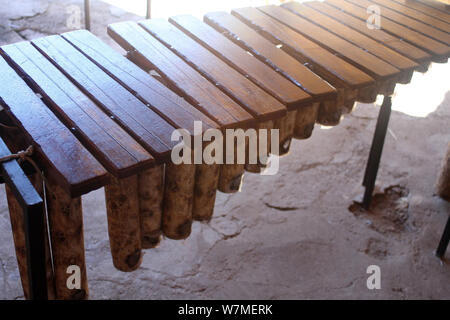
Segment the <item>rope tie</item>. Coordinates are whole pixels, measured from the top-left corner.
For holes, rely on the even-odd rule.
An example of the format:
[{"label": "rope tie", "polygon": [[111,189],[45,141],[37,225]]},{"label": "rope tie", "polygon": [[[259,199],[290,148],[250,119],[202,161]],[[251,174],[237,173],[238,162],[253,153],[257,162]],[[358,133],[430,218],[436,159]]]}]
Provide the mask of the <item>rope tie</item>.
[{"label": "rope tie", "polygon": [[43,173],[36,163],[31,157],[34,151],[33,146],[29,146],[26,150],[19,151],[19,152],[2,157],[0,157],[0,164],[6,162],[13,160],[17,160],[20,163],[27,162],[31,164],[34,168],[36,172],[40,175],[43,180],[43,181],[47,183],[47,181]]}]

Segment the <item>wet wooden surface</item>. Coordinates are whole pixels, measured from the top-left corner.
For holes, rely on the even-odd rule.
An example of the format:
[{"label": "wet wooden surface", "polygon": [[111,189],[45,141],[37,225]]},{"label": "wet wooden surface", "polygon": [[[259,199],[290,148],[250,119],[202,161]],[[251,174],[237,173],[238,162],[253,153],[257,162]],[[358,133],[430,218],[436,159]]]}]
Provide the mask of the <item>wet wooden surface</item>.
[{"label": "wet wooden surface", "polygon": [[181,16],[172,17],[168,20],[186,34],[199,43],[251,81],[270,94],[285,105],[291,110],[309,104],[312,99],[310,95],[255,57],[249,54],[243,49],[197,18],[189,15],[183,15]]},{"label": "wet wooden surface", "polygon": [[[450,48],[446,45],[419,32],[408,28],[394,21],[387,19],[383,19],[383,23],[381,25],[381,29],[420,48],[434,55],[436,60],[437,59],[450,56]],[[326,0],[326,3],[344,11],[345,12],[360,19],[365,23],[369,16],[366,9],[352,3],[342,0]]]},{"label": "wet wooden surface", "polygon": [[204,21],[213,27],[218,31],[262,61],[303,89],[313,97],[313,101],[321,101],[332,98],[336,98],[336,93],[335,89],[305,66],[297,60],[268,40],[234,16],[225,12],[208,13],[204,17]]}]

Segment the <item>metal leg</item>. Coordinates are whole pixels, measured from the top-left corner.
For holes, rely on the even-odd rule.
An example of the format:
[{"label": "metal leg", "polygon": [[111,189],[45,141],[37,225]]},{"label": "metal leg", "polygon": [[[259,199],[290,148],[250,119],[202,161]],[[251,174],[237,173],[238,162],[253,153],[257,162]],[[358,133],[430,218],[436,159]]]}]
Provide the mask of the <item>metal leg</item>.
[{"label": "metal leg", "polygon": [[449,244],[450,238],[450,216],[445,227],[444,232],[440,241],[438,248],[436,252],[436,256],[442,259],[442,258],[444,255]]},{"label": "metal leg", "polygon": [[90,31],[91,27],[90,11],[90,0],[84,0],[85,18],[85,29]]},{"label": "metal leg", "polygon": [[147,0],[147,6],[146,19],[150,19],[151,17],[151,0]]},{"label": "metal leg", "polygon": [[384,96],[383,102],[379,113],[375,131],[369,157],[367,164],[363,182],[363,186],[365,187],[365,191],[363,201],[363,208],[368,209],[370,205],[377,175],[382,152],[386,135],[391,112],[392,101],[390,96]]}]

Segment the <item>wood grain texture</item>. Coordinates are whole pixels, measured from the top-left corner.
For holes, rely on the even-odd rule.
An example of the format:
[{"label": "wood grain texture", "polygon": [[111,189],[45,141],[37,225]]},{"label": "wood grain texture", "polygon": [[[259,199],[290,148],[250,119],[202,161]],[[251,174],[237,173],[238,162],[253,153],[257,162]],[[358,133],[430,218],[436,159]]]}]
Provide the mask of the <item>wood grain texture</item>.
[{"label": "wood grain texture", "polygon": [[163,187],[164,173],[164,165],[160,165],[142,172],[138,176],[139,215],[141,240],[142,248],[146,249],[155,247],[160,243],[162,234],[161,228],[162,214],[162,206],[164,186]]},{"label": "wood grain texture", "polygon": [[165,185],[163,205],[162,230],[164,235],[170,239],[179,240],[185,239],[190,235],[193,218],[193,210],[195,179],[195,164],[183,164],[177,165],[170,163],[166,165],[165,180]]},{"label": "wood grain texture", "polygon": [[273,18],[286,25],[328,50],[338,55],[342,58],[378,80],[382,80],[399,75],[399,70],[371,54],[343,39],[338,37],[324,29],[317,26],[305,19],[281,7],[275,6],[264,6],[259,9]]},{"label": "wood grain texture", "polygon": [[119,270],[125,272],[130,272],[136,270],[142,262],[140,224],[138,179],[137,175],[122,179],[118,179],[112,178],[112,182],[105,187],[105,194],[108,223],[108,231],[112,258],[114,266]]},{"label": "wood grain texture", "polygon": [[[56,299],[67,300],[81,300],[88,299],[89,294],[86,269],[85,258],[82,208],[81,201],[81,197],[76,198],[72,198],[62,189],[59,186],[48,183],[46,185],[47,205],[53,262],[55,281],[55,287]],[[67,272],[69,266],[77,266],[80,270],[80,289],[69,289],[67,285],[67,281],[70,276]]]},{"label": "wood grain texture", "polygon": [[169,18],[169,21],[186,34],[206,48],[230,66],[281,102],[290,110],[294,110],[311,102],[311,96],[300,88],[265,64],[255,57],[251,55],[234,43],[200,20],[190,15],[182,15]]},{"label": "wood grain texture", "polygon": [[375,4],[380,5],[383,7],[391,9],[391,10],[426,24],[442,31],[449,33],[450,31],[450,24],[418,11],[403,5],[391,0],[387,1],[388,0],[370,0]]},{"label": "wood grain texture", "polygon": [[237,18],[230,14],[225,12],[208,13],[204,17],[204,21],[213,27],[219,32],[226,36],[232,41],[262,61],[311,95],[314,101],[319,101],[327,99],[336,99],[336,92],[334,88],[297,60],[276,46]]},{"label": "wood grain texture", "polygon": [[360,33],[313,9],[305,5],[295,2],[290,2],[283,5],[283,7],[300,16],[336,35],[345,40],[346,40],[363,49],[400,70],[405,73],[413,71],[418,65],[417,63],[399,54],[395,51]]},{"label": "wood grain texture", "polygon": [[224,193],[235,193],[240,191],[242,184],[243,178],[245,171],[245,164],[223,164],[221,167],[218,188],[218,190]]},{"label": "wood grain texture", "polygon": [[135,23],[129,22],[111,24],[108,28],[108,34],[126,50],[130,59],[142,68],[146,70],[155,70],[173,90],[175,90],[186,99],[202,111],[213,119],[223,127],[244,127],[250,125],[255,121],[253,115],[229,97],[170,50]]},{"label": "wood grain texture", "polygon": [[325,2],[311,1],[304,4],[328,16],[362,34],[377,41],[403,55],[421,64],[430,61],[431,55],[420,49],[418,47],[401,40],[397,37],[393,36],[381,29],[371,29],[367,28],[367,23],[330,5]]},{"label": "wood grain texture", "polygon": [[294,128],[293,135],[294,133],[294,138],[299,139],[306,139],[311,137],[314,127],[316,121],[318,116],[319,108],[320,103],[314,103],[307,107],[297,111],[294,124]]},{"label": "wood grain texture", "polygon": [[282,44],[282,49],[310,68],[314,72],[329,82],[335,87],[354,87],[358,88],[367,86],[374,82],[372,78],[355,67],[321,47],[285,25],[271,18],[267,15],[255,8],[242,8],[233,10],[232,14],[251,27],[276,45]]},{"label": "wood grain texture", "polygon": [[140,99],[174,127],[179,128],[183,128],[193,132],[193,125],[194,121],[202,121],[204,130],[218,127],[218,125],[203,112],[199,110],[169,89],[160,82],[113,49],[91,33],[85,30],[78,30],[61,35],[103,70]]},{"label": "wood grain texture", "polygon": [[59,36],[51,36],[32,41],[33,44],[63,72],[65,76],[75,83],[80,89],[109,115],[114,117],[114,120],[158,160],[165,160],[169,158],[171,149],[175,144],[170,139],[171,134],[175,128],[166,121],[155,112],[97,66],[68,42]]},{"label": "wood grain texture", "polygon": [[219,180],[221,164],[198,164],[196,166],[194,195],[193,206],[193,219],[197,221],[209,221],[213,215],[216,196]]},{"label": "wood grain texture", "polygon": [[426,5],[417,1],[403,0],[393,0],[396,2],[402,4],[406,6],[414,9],[420,12],[422,12],[430,16],[441,20],[445,22],[450,23],[450,13],[443,11],[437,9]]},{"label": "wood grain texture", "polygon": [[[46,175],[54,181],[58,182],[70,195],[75,196],[97,189],[107,183],[109,178],[105,169],[82,145],[70,131],[58,119],[6,62],[3,58],[0,58],[0,72],[2,76],[0,88],[0,102],[13,122],[22,132],[29,144],[33,144],[35,153],[34,158],[45,171]],[[0,54],[4,55],[11,50],[16,51],[15,45],[3,46]]]},{"label": "wood grain texture", "polygon": [[[450,48],[446,45],[412,29],[410,29],[394,21],[387,19],[383,19],[383,23],[381,25],[381,29],[420,48],[434,55],[434,61],[450,56]],[[352,3],[342,0],[327,0],[325,3],[333,6],[361,20],[365,23],[369,16],[366,11],[366,9]]]},{"label": "wood grain texture", "polygon": [[280,102],[217,57],[167,21],[156,19],[139,22],[142,27],[183,59],[222,90],[248,108],[247,111],[251,112],[258,120],[275,119],[286,114],[286,107]]},{"label": "wood grain texture", "polygon": [[304,106],[298,110],[293,111],[289,111],[287,115],[280,119],[275,120],[274,124],[274,128],[277,128],[279,131],[279,156],[283,156],[288,154],[290,150],[291,143],[294,136],[294,129],[296,120],[296,116],[298,112],[302,112],[308,109],[308,106]]},{"label": "wood grain texture", "polygon": [[[437,29],[426,24],[406,16],[388,8],[384,7],[380,12],[381,16],[387,19],[391,20],[408,28],[410,28],[427,36],[435,40],[448,45],[450,44],[450,34],[446,32]],[[365,10],[369,6],[375,4],[367,0],[345,0],[351,3],[361,7]]]},{"label": "wood grain texture", "polygon": [[35,48],[29,42],[23,42],[14,46],[18,51],[8,50],[8,54],[22,74],[26,76],[31,85],[43,96],[49,107],[83,144],[109,172],[117,176],[124,176],[132,174],[141,169],[151,166],[154,162],[154,158],[129,135],[86,96],[49,61]]}]

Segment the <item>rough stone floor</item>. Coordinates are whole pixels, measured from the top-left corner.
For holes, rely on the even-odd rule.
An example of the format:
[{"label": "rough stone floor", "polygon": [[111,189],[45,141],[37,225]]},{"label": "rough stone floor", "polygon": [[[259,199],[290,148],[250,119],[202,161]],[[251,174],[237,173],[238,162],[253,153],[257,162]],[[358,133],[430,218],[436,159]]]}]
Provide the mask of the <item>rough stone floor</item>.
[{"label": "rough stone floor", "polygon": [[[371,213],[362,212],[351,201],[362,192],[361,183],[379,106],[358,104],[352,114],[345,117],[339,126],[332,128],[316,127],[311,139],[294,142],[289,156],[281,159],[280,173],[275,176],[246,175],[242,192],[234,195],[218,194],[214,218],[210,224],[195,223],[191,237],[184,241],[163,240],[159,248],[147,251],[141,269],[132,273],[122,273],[113,268],[110,256],[103,189],[93,192],[83,198],[86,252],[91,299],[326,299],[450,299],[450,251],[444,263],[435,258],[434,252],[450,210],[450,205],[434,195],[434,185],[447,144],[450,140],[450,69],[448,65],[433,65],[426,75],[416,73],[411,84],[398,87],[378,179],[378,192]],[[67,31],[67,4],[81,5],[82,1],[0,1],[0,45]],[[4,189],[0,186],[0,299],[22,299],[23,295],[16,263]],[[141,18],[120,10],[100,1],[93,1],[93,32],[111,43],[105,32],[107,23]],[[381,290],[368,290],[366,285],[368,265],[378,265],[381,269]]]}]

